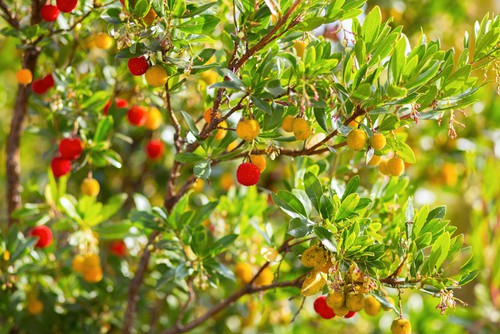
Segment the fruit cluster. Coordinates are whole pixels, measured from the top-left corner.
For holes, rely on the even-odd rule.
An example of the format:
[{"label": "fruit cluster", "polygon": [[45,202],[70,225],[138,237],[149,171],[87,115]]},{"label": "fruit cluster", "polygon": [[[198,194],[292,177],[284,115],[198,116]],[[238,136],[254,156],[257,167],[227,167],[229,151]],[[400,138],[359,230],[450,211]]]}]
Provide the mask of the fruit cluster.
[{"label": "fruit cluster", "polygon": [[102,280],[103,276],[102,267],[101,269],[100,259],[98,255],[94,253],[90,253],[88,254],[79,254],[74,257],[72,263],[73,270],[78,273],[83,275],[84,280],[90,283],[96,283]]},{"label": "fruit cluster", "polygon": [[51,168],[53,173],[55,177],[59,177],[65,175],[69,173],[71,169],[71,162],[77,159],[81,156],[82,150],[82,143],[79,138],[65,138],[60,141],[58,148],[58,154],[52,159],[51,164]]},{"label": "fruit cluster", "polygon": [[[162,122],[162,118],[161,113],[156,107],[151,107],[133,106],[127,111],[127,116],[129,123],[135,126],[142,127],[148,130],[157,130],[161,126]],[[148,158],[155,160],[159,158],[163,155],[164,151],[164,143],[159,139],[152,139],[147,142],[146,147],[146,151]]]},{"label": "fruit cluster", "polygon": [[44,21],[51,22],[56,21],[58,16],[59,16],[60,12],[68,13],[72,12],[75,8],[77,4],[78,0],[56,0],[56,6],[49,4],[43,5],[40,11],[41,16]]},{"label": "fruit cluster", "polygon": [[164,86],[167,82],[168,78],[168,74],[166,70],[162,65],[158,64],[150,66],[145,56],[143,54],[142,56],[130,58],[128,61],[128,66],[129,70],[132,75],[137,76],[145,75],[146,82],[153,87],[160,87]]}]

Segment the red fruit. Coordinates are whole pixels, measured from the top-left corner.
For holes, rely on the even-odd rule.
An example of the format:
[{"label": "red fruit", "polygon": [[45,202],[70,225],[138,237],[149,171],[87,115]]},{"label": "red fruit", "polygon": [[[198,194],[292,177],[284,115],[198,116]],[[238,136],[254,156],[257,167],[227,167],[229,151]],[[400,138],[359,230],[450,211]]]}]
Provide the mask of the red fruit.
[{"label": "red fruit", "polygon": [[77,0],[57,0],[56,3],[58,9],[63,12],[68,13],[72,11],[73,11],[77,4]]},{"label": "red fruit", "polygon": [[147,111],[143,107],[137,106],[132,106],[128,111],[127,115],[129,122],[133,125],[137,126],[141,126],[145,124],[147,120]]},{"label": "red fruit", "polygon": [[[119,98],[115,98],[115,101],[114,101],[117,108],[124,108],[128,107],[128,103],[126,100]],[[104,115],[107,115],[108,113],[109,108],[111,107],[112,101],[113,100],[109,100],[105,106],[103,110]]]},{"label": "red fruit", "polygon": [[48,89],[54,86],[55,84],[54,78],[53,77],[51,73],[48,73],[42,80],[43,82],[47,88]]},{"label": "red fruit", "polygon": [[352,317],[357,313],[353,311],[349,311],[344,317],[345,318],[350,318]]},{"label": "red fruit", "polygon": [[162,141],[157,139],[153,139],[148,142],[148,143],[146,147],[146,151],[149,158],[154,159],[156,159],[160,157],[163,153],[164,149],[164,145]]},{"label": "red fruit", "polygon": [[72,160],[78,159],[80,157],[82,150],[81,141],[77,138],[66,138],[62,140],[61,141],[59,145],[59,151],[62,158]]},{"label": "red fruit", "polygon": [[55,85],[55,82],[53,78],[52,74],[47,75],[41,79],[34,80],[32,83],[32,91],[36,94],[42,94],[46,93],[49,89]]},{"label": "red fruit", "polygon": [[48,22],[52,22],[56,20],[60,12],[58,8],[56,6],[52,5],[44,5],[41,9],[40,13],[43,20],[47,21]]},{"label": "red fruit", "polygon": [[71,161],[67,159],[60,157],[56,157],[52,159],[51,164],[51,168],[53,173],[55,177],[59,177],[64,175],[68,173],[71,169]]},{"label": "red fruit", "polygon": [[122,257],[126,255],[127,249],[125,242],[122,240],[117,240],[110,243],[110,252],[115,255],[119,257]]},{"label": "red fruit", "polygon": [[131,58],[128,61],[128,67],[130,72],[135,76],[139,76],[145,74],[149,67],[149,65],[144,55],[139,57]]},{"label": "red fruit", "polygon": [[336,316],[332,308],[329,307],[326,303],[326,295],[323,295],[318,297],[317,298],[314,303],[314,309],[316,313],[320,316],[325,319],[330,319]]},{"label": "red fruit", "polygon": [[237,177],[237,181],[241,184],[245,186],[251,186],[255,185],[259,181],[261,172],[259,168],[254,164],[250,163],[243,163],[238,166],[238,167],[236,175]]},{"label": "red fruit", "polygon": [[44,225],[40,225],[42,226],[37,226],[32,229],[29,233],[29,235],[34,237],[38,237],[38,240],[34,247],[43,248],[48,247],[52,242],[53,240],[53,236],[51,231],[50,228]]}]

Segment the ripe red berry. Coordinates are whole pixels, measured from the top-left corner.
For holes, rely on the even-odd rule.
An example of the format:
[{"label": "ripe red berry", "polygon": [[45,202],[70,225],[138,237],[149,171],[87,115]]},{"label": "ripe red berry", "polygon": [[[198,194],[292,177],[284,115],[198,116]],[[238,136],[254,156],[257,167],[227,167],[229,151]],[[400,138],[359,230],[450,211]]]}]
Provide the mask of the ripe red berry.
[{"label": "ripe red berry", "polygon": [[156,159],[160,157],[163,153],[164,149],[164,145],[162,141],[158,139],[153,139],[148,142],[148,143],[146,147],[146,151],[149,158],[152,159]]},{"label": "ripe red berry", "polygon": [[[124,108],[128,107],[128,103],[126,100],[119,98],[115,98],[115,101],[114,101],[117,108]],[[104,116],[105,115],[107,115],[112,103],[112,100],[109,100],[103,109]]]},{"label": "ripe red berry", "polygon": [[65,159],[74,160],[79,158],[81,154],[82,150],[81,141],[77,138],[64,138],[60,143],[58,148],[60,153],[61,157]]},{"label": "ripe red berry", "polygon": [[45,5],[41,8],[41,12],[40,12],[42,19],[48,22],[52,22],[56,20],[60,12],[58,8],[56,6],[52,5]]},{"label": "ripe red berry", "polygon": [[350,318],[352,317],[357,313],[353,311],[349,311],[344,317],[345,318]]},{"label": "ripe red berry", "polygon": [[51,231],[49,227],[44,225],[40,225],[42,226],[37,226],[32,229],[29,233],[29,235],[34,237],[38,237],[38,240],[34,247],[43,248],[47,247],[52,243],[53,239],[53,236]]},{"label": "ripe red berry", "polygon": [[245,186],[251,186],[255,185],[259,181],[261,172],[257,166],[251,163],[243,163],[238,166],[238,167],[236,175],[237,177],[237,181],[241,184]]},{"label": "ripe red berry", "polygon": [[56,157],[52,159],[51,164],[51,168],[53,173],[55,177],[59,177],[64,175],[68,173],[71,169],[71,161],[67,159],[60,157]]},{"label": "ripe red berry", "polygon": [[128,67],[130,72],[135,76],[139,76],[145,74],[149,67],[149,65],[144,55],[139,57],[131,58],[128,61]]},{"label": "ripe red berry", "polygon": [[147,120],[147,112],[145,108],[138,106],[132,106],[128,111],[127,115],[129,122],[133,125],[137,126],[141,126],[145,124]]},{"label": "ripe red berry", "polygon": [[72,11],[73,11],[77,4],[77,1],[79,0],[57,0],[56,3],[58,9],[63,12],[68,13]]},{"label": "ripe red berry", "polygon": [[52,74],[47,75],[41,79],[34,80],[32,83],[32,91],[36,94],[42,94],[46,93],[49,89],[55,85],[55,82],[53,78]]},{"label": "ripe red berry", "polygon": [[313,304],[315,312],[320,316],[325,319],[330,319],[336,316],[332,308],[329,307],[326,302],[326,295],[322,295],[318,297],[317,298]]},{"label": "ripe red berry", "polygon": [[55,84],[55,82],[53,77],[51,73],[50,73],[46,75],[42,80],[44,84],[47,88],[48,89],[54,86]]},{"label": "ripe red berry", "polygon": [[126,255],[127,249],[125,242],[122,240],[115,240],[117,241],[112,241],[110,245],[110,252],[115,255],[119,257],[122,257]]}]

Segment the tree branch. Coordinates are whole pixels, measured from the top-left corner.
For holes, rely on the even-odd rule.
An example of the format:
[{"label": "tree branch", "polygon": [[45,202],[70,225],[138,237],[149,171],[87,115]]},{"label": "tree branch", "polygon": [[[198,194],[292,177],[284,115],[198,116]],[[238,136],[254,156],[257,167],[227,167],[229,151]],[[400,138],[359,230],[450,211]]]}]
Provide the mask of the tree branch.
[{"label": "tree branch", "polygon": [[3,0],[0,0],[0,8],[3,13],[2,17],[10,24],[13,28],[18,29],[20,28],[20,24],[18,18],[17,20],[16,16],[11,13],[9,8],[5,3]]}]

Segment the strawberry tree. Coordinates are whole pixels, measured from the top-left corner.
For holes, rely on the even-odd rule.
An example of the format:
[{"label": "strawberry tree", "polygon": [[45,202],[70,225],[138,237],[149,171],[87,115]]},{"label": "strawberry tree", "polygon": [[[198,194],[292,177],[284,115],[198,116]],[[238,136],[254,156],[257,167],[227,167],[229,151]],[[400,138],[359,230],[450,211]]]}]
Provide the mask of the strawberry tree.
[{"label": "strawberry tree", "polygon": [[[446,217],[446,207],[414,206],[412,182],[404,172],[420,159],[409,143],[409,134],[422,133],[421,123],[448,120],[450,137],[456,136],[456,113],[477,101],[482,76],[499,67],[500,18],[487,14],[463,40],[463,52],[442,49],[439,40],[430,40],[422,33],[418,43],[410,43],[402,28],[383,18],[378,6],[366,11],[363,0],[307,1],[207,1],[159,0],[19,2],[11,6],[0,0],[1,14],[7,25],[1,33],[17,43],[21,56],[16,77],[18,86],[7,144],[7,187],[8,221],[0,238],[1,317],[7,331],[36,332],[44,331],[184,333],[200,327],[205,331],[241,330],[256,318],[256,301],[250,296],[265,292],[276,306],[291,297],[304,297],[295,305],[296,317],[285,311],[269,322],[287,323],[298,318],[307,297],[312,296],[314,310],[322,319],[350,318],[363,310],[367,316],[378,316],[383,308],[393,312],[392,333],[411,333],[411,320],[405,317],[403,296],[407,290],[435,296],[439,311],[464,303],[453,292],[474,279],[479,272],[461,235]],[[48,172],[21,188],[20,139],[30,130],[51,145],[37,158]],[[216,321],[239,313],[239,300],[249,299],[241,322]]]}]

